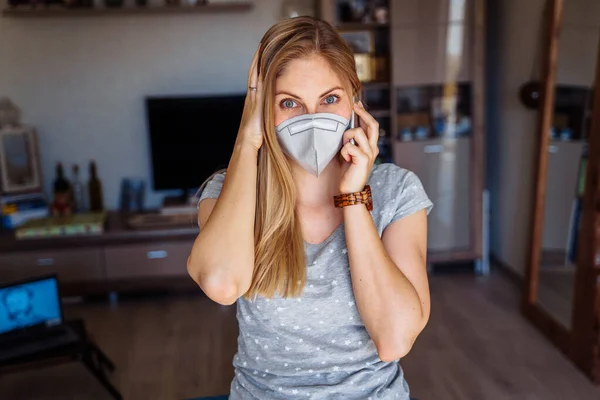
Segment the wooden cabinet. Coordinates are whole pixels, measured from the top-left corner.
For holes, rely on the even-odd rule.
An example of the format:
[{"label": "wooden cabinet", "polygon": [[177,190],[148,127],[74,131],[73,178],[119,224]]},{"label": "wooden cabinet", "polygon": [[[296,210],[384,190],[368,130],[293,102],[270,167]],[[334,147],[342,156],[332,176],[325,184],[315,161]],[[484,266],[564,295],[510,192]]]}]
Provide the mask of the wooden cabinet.
[{"label": "wooden cabinet", "polygon": [[422,141],[403,142],[395,141],[393,151],[395,164],[414,172],[420,179],[429,197],[434,205],[428,219],[428,247],[430,251],[447,251],[468,248],[470,244],[470,209],[469,205],[470,187],[470,161],[469,156],[470,138],[460,138],[458,139],[434,139]]},{"label": "wooden cabinet", "polygon": [[60,282],[68,282],[95,281],[104,279],[103,264],[103,255],[101,249],[92,248],[90,249],[80,249],[37,251],[19,252],[0,255],[0,281],[9,280],[17,280],[41,275],[52,274],[57,274]]},{"label": "wooden cabinet", "polygon": [[20,240],[9,232],[0,232],[0,284],[13,281],[38,277],[43,275],[56,274],[61,284],[62,293],[66,295],[78,295],[151,290],[166,290],[193,289],[197,287],[187,273],[186,264],[194,241],[198,233],[198,228],[193,226],[181,226],[172,228],[135,230],[128,227],[127,222],[130,215],[109,211],[104,233],[99,235],[63,237]]},{"label": "wooden cabinet", "polygon": [[186,263],[192,246],[191,242],[170,242],[166,243],[146,243],[130,245],[106,247],[104,251],[105,257],[106,273],[107,279],[115,279],[139,277],[187,276]]},{"label": "wooden cabinet", "polygon": [[[390,80],[366,86],[364,99],[368,108],[378,116],[385,115],[379,122],[386,136],[380,145],[380,154],[385,154],[384,162],[392,162],[413,171],[421,180],[434,205],[428,219],[428,240],[429,260],[434,263],[450,261],[474,261],[475,271],[485,274],[489,271],[488,220],[489,201],[485,188],[485,98],[484,91],[486,2],[482,0],[389,0],[377,3],[389,6],[389,23],[366,23],[354,21],[338,11],[341,0],[322,0],[319,4],[320,16],[342,30],[374,31],[388,33],[387,40],[379,41],[382,53],[389,61]],[[378,97],[389,96],[389,114],[387,102],[380,102],[370,109],[369,98],[379,98],[370,94],[378,90]]]}]

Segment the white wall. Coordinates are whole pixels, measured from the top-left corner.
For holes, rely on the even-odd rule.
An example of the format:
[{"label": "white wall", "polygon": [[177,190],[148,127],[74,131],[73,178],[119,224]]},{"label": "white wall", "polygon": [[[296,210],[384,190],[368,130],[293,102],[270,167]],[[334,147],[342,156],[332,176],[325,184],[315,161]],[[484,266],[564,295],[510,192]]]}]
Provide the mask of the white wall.
[{"label": "white wall", "polygon": [[[117,207],[120,181],[123,176],[150,178],[150,164],[143,98],[148,95],[165,94],[201,94],[242,92],[246,90],[247,68],[262,35],[280,16],[280,0],[255,0],[254,10],[242,13],[106,17],[98,18],[42,18],[24,19],[0,18],[0,96],[7,95],[22,108],[25,122],[37,127],[46,192],[51,193],[55,162],[61,161],[69,166],[74,163],[86,166],[90,159],[96,160],[104,188],[105,201],[108,207]],[[163,193],[148,193],[148,205],[160,205]],[[87,167],[82,177],[87,181]]]},{"label": "white wall", "polygon": [[[539,28],[545,0],[500,0],[499,53],[498,58],[500,62],[497,104],[499,108],[498,124],[498,137],[493,141],[498,147],[489,149],[494,155],[498,165],[491,166],[493,184],[492,203],[492,252],[500,261],[520,274],[524,273],[529,242],[532,199],[534,187],[533,176],[534,171],[537,113],[524,108],[517,97],[520,85],[529,80],[539,41]],[[560,43],[557,83],[564,84],[591,86],[597,53],[600,28],[600,2],[596,0],[565,0],[564,21]]]}]

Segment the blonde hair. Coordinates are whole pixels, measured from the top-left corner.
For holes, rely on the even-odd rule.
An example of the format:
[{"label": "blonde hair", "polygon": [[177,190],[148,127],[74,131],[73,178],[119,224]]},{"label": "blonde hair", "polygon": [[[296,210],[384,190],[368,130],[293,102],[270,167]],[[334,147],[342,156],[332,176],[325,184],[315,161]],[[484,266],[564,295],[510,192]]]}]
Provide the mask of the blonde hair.
[{"label": "blonde hair", "polygon": [[276,293],[284,297],[294,297],[301,294],[306,280],[306,269],[304,251],[304,243],[299,219],[295,210],[296,192],[290,165],[280,146],[276,136],[273,116],[275,82],[290,61],[313,55],[322,56],[343,81],[347,82],[353,96],[360,94],[361,84],[357,76],[355,63],[352,51],[332,26],[324,21],[309,17],[298,17],[279,22],[270,28],[262,38],[258,63],[259,77],[263,80],[264,100],[264,139],[258,158],[257,203],[255,218],[255,265],[251,285],[245,297],[252,297],[256,295],[271,297]]}]

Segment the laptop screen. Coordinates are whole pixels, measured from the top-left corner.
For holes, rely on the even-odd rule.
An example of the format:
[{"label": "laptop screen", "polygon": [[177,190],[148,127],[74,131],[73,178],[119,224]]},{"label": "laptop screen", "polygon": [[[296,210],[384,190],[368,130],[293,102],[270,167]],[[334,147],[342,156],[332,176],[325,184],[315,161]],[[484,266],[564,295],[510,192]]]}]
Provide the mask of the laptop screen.
[{"label": "laptop screen", "polygon": [[0,334],[6,333],[15,330],[40,325],[50,326],[62,323],[62,315],[56,277],[49,277],[41,279],[17,284],[0,288]]}]

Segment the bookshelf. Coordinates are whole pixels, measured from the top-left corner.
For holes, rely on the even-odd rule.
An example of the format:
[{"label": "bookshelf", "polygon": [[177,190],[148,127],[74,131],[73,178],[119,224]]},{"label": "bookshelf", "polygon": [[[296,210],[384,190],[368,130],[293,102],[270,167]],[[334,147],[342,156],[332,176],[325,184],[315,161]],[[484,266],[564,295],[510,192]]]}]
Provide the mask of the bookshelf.
[{"label": "bookshelf", "polygon": [[[484,147],[485,133],[483,116],[485,107],[483,90],[485,13],[483,0],[467,0],[463,2],[453,2],[446,0],[418,1],[373,1],[357,2],[369,10],[366,17],[355,18],[362,13],[347,12],[352,2],[341,0],[321,0],[319,15],[336,27],[343,35],[347,32],[370,32],[374,51],[370,53],[381,65],[375,78],[363,82],[362,100],[380,124],[380,162],[393,162],[416,173],[435,205],[429,217],[428,259],[432,264],[453,261],[475,261],[476,272],[488,272],[487,231],[484,215]],[[387,20],[377,21],[372,15],[376,7],[387,8]]]}]

